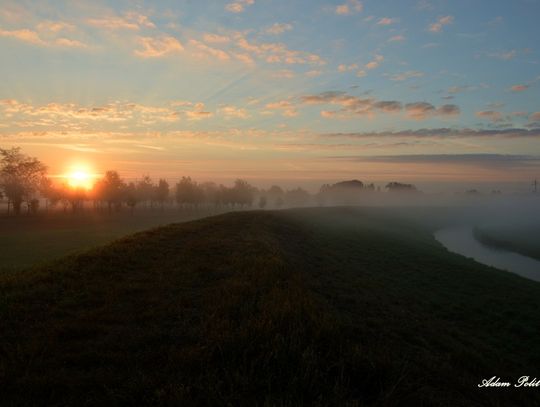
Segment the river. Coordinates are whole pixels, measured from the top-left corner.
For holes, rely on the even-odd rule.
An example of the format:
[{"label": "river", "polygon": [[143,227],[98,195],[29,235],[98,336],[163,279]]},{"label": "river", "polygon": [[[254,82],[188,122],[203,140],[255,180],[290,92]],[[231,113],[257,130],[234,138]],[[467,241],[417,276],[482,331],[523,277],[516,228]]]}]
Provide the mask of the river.
[{"label": "river", "polygon": [[434,234],[435,238],[450,251],[467,257],[472,258],[478,262],[503,270],[509,271],[531,280],[540,281],[540,261],[514,252],[497,249],[487,246],[479,242],[474,236],[472,227],[468,226],[455,227],[442,229]]}]

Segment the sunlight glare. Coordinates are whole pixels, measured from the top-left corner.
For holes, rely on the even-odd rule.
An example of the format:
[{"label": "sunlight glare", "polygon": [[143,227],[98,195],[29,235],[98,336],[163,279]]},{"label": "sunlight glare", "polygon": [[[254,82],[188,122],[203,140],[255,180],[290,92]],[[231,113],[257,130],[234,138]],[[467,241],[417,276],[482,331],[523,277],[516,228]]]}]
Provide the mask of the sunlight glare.
[{"label": "sunlight glare", "polygon": [[77,189],[82,188],[87,190],[92,188],[94,181],[95,177],[87,168],[83,167],[76,167],[66,174],[67,184],[72,188]]}]

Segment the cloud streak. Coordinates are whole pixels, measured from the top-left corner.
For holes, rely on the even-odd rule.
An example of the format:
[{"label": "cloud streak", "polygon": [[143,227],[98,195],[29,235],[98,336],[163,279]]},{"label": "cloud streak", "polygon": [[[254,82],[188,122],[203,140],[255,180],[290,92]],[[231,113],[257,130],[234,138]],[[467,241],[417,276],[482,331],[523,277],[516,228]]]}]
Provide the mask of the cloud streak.
[{"label": "cloud streak", "polygon": [[372,117],[379,113],[404,113],[407,118],[418,120],[423,120],[434,117],[454,117],[460,114],[460,110],[458,106],[454,105],[444,105],[436,107],[429,103],[423,102],[408,103],[404,104],[398,101],[380,101],[372,97],[363,98],[350,95],[344,92],[333,91],[312,95],[307,95],[300,97],[300,103],[304,105],[337,105],[342,108],[338,110],[325,110],[321,111],[321,116],[327,118],[351,118],[359,116],[365,116]]},{"label": "cloud streak", "polygon": [[366,132],[344,133],[330,133],[322,134],[321,137],[336,138],[351,138],[355,139],[376,138],[402,138],[404,139],[413,138],[423,139],[466,138],[540,138],[540,127],[538,128],[525,129],[519,128],[495,129],[475,129],[465,128],[461,129],[447,128],[429,128],[413,130],[392,131],[384,132]]}]

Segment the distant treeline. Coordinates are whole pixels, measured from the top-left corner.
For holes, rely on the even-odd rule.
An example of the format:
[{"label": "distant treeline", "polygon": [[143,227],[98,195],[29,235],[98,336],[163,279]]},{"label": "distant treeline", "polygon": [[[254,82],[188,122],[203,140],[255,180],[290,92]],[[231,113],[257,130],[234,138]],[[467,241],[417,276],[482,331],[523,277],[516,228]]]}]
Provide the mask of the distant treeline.
[{"label": "distant treeline", "polygon": [[[121,211],[123,207],[133,211],[138,207],[162,208],[173,205],[185,209],[197,209],[202,207],[229,208],[243,208],[255,206],[262,209],[267,207],[272,208],[313,205],[340,204],[351,204],[358,203],[360,198],[366,194],[381,193],[381,189],[373,184],[365,184],[357,180],[322,185],[318,193],[312,194],[299,187],[291,190],[285,190],[276,184],[267,190],[256,188],[243,179],[237,179],[233,186],[229,187],[211,182],[199,183],[189,177],[182,177],[180,181],[171,186],[167,180],[161,178],[155,182],[147,175],[136,181],[128,182],[115,170],[107,171],[103,177],[96,180],[91,188],[74,187],[65,182],[55,184],[47,175],[46,166],[37,159],[23,154],[19,147],[11,149],[0,149],[0,199],[7,199],[7,211],[18,215],[24,208],[31,213],[36,213],[40,209],[40,204],[44,199],[46,208],[60,207],[65,210],[80,211],[89,205],[96,210]],[[392,182],[384,187],[391,192],[417,192],[415,185]]]}]

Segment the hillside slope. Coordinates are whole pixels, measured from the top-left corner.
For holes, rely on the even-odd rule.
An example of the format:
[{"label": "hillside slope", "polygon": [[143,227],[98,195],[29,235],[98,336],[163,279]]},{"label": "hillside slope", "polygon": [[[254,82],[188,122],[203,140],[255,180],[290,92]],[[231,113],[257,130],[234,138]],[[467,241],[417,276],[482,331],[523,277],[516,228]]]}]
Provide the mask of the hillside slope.
[{"label": "hillside slope", "polygon": [[0,385],[4,405],[148,405],[165,404],[188,405],[433,405],[462,406],[533,405],[540,402],[539,389],[478,389],[479,381],[496,376],[511,382],[524,375],[540,377],[540,284],[484,266],[448,252],[431,237],[428,228],[392,216],[384,210],[342,208],[234,213],[156,229],[130,236],[107,246],[38,268],[0,276]]}]

